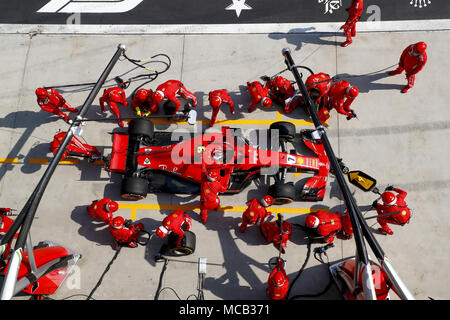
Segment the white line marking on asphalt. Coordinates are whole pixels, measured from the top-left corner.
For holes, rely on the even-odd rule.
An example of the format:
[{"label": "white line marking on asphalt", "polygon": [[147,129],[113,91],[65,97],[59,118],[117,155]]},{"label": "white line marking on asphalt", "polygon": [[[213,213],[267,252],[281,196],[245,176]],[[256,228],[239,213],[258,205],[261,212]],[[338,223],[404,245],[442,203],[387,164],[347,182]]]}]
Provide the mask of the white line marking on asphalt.
[{"label": "white line marking on asphalt", "polygon": [[[336,22],[334,23],[307,23],[279,24],[275,23],[259,24],[196,24],[174,25],[82,25],[70,24],[66,25],[56,24],[53,25],[49,24],[38,25],[34,24],[0,24],[0,34],[20,33],[25,34],[32,32],[36,32],[46,34],[119,34],[253,34],[284,33],[297,34],[323,32],[335,32],[342,33],[339,29],[343,22]],[[419,31],[450,30],[450,19],[442,19],[438,20],[419,20],[358,22],[357,27],[357,32],[379,32],[402,31]]]},{"label": "white line marking on asphalt", "polygon": [[133,9],[140,4],[144,0],[80,0],[76,1],[70,0],[52,0],[40,9],[36,12],[43,13],[113,13],[120,13],[129,11]]}]

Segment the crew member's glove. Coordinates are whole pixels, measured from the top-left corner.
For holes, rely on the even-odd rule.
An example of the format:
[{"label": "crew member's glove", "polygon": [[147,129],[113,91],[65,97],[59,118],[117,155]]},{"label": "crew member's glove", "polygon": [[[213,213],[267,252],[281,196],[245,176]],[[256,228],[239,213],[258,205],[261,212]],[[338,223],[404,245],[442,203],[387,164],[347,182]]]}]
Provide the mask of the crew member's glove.
[{"label": "crew member's glove", "polygon": [[391,185],[385,188],[387,189],[384,190],[391,191],[395,188]]},{"label": "crew member's glove", "polygon": [[374,208],[377,208],[378,203],[376,199],[372,204],[373,209]]}]

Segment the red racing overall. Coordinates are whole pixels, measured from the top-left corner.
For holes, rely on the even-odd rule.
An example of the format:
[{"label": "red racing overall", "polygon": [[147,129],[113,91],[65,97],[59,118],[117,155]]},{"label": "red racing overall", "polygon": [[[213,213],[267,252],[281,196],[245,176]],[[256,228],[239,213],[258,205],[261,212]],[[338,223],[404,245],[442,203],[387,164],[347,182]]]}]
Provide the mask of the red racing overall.
[{"label": "red racing overall", "polygon": [[195,95],[191,92],[187,90],[182,82],[177,80],[170,80],[158,86],[155,92],[154,97],[155,104],[159,104],[162,100],[166,98],[176,104],[176,109],[173,114],[178,113],[181,103],[176,96],[179,95],[186,99],[191,99],[193,106],[197,106],[197,99]]},{"label": "red racing overall", "polygon": [[159,238],[162,238],[170,232],[172,232],[178,235],[177,246],[180,247],[182,240],[184,236],[184,232],[183,227],[188,231],[190,230],[192,223],[191,219],[187,213],[182,210],[176,210],[168,216],[162,221],[162,226],[157,229],[156,234]]},{"label": "red racing overall", "polygon": [[397,69],[388,73],[391,75],[399,74],[405,71],[408,84],[402,90],[403,93],[405,93],[414,86],[415,80],[415,75],[420,72],[427,62],[427,55],[426,51],[427,45],[423,42],[418,42],[407,47],[403,52],[400,58],[399,65]]},{"label": "red racing overall", "polygon": [[340,29],[344,29],[344,32],[346,36],[346,41],[340,45],[343,47],[345,47],[352,43],[352,37],[356,37],[356,24],[359,20],[363,12],[363,0],[352,0],[351,6],[345,10],[349,11],[349,16],[346,22]]},{"label": "red racing overall", "polygon": [[254,111],[254,108],[255,110],[257,104],[261,103],[262,106],[267,107],[271,107],[272,103],[272,102],[269,96],[269,92],[267,88],[263,87],[261,83],[257,81],[253,81],[255,82],[247,82],[247,85],[248,91],[251,97],[251,104],[248,110],[249,113]]},{"label": "red racing overall", "polygon": [[269,299],[274,300],[282,300],[286,297],[289,287],[289,279],[284,268],[284,259],[278,258],[276,267],[272,270],[269,276],[268,281],[267,296],[268,294]]},{"label": "red racing overall", "polygon": [[254,198],[254,199],[247,201],[248,208],[245,210],[242,216],[243,221],[240,227],[240,230],[243,234],[246,230],[248,225],[253,225],[257,223],[258,221],[263,222],[266,217],[271,215],[272,213],[267,211],[266,207],[263,205],[259,199]]},{"label": "red racing overall", "polygon": [[219,110],[223,102],[229,104],[230,110],[232,114],[235,114],[234,104],[228,93],[225,89],[211,91],[209,91],[209,102],[212,108],[212,113],[211,120],[209,126],[211,127],[215,124]]},{"label": "red racing overall", "polygon": [[67,115],[60,110],[61,108],[66,109],[71,112],[78,112],[78,109],[74,108],[67,104],[65,99],[61,96],[57,90],[50,88],[45,89],[43,88],[36,89],[37,101],[38,105],[40,106],[42,110],[55,114],[62,118],[69,124],[69,119]]},{"label": "red racing overall", "polygon": [[352,87],[348,81],[342,79],[342,81],[335,83],[330,89],[328,96],[328,103],[326,109],[325,107],[319,110],[318,115],[323,124],[330,117],[329,112],[334,108],[339,113],[347,116],[347,120],[356,117],[353,111],[350,107],[352,103],[358,94],[358,89],[354,86]]},{"label": "red racing overall", "polygon": [[[120,118],[120,112],[118,106],[118,102],[126,106],[128,105],[126,98],[125,92],[122,88],[118,87],[113,87],[105,90],[102,96],[99,100],[102,112],[105,112],[105,108],[104,104],[106,103],[110,108],[112,112],[116,117],[116,118]],[[122,120],[118,120],[121,127],[124,127],[124,124]]]},{"label": "red racing overall", "polygon": [[87,208],[87,210],[90,216],[94,219],[99,219],[103,221],[107,224],[110,225],[113,218],[113,214],[116,210],[117,212],[118,207],[117,203],[113,201],[109,198],[104,198],[102,199],[93,201]]},{"label": "red racing overall", "polygon": [[132,224],[130,220],[125,221],[122,217],[118,216],[112,220],[112,222],[109,228],[111,235],[112,235],[117,246],[127,245],[131,247],[137,247],[137,240],[140,234],[144,227],[143,223],[137,223],[136,225]]},{"label": "red racing overall", "polygon": [[142,89],[138,89],[135,94],[132,101],[132,108],[138,116],[147,116],[153,113],[157,113],[159,109],[158,104],[154,102],[153,98],[154,94],[152,90]]},{"label": "red racing overall", "polygon": [[408,193],[398,188],[393,188],[391,189],[397,193],[395,203],[391,204],[382,204],[376,203],[376,210],[379,216],[380,215],[391,213],[398,211],[399,212],[394,214],[380,217],[377,218],[377,222],[379,223],[381,227],[379,230],[384,233],[392,235],[393,231],[389,227],[387,224],[403,225],[409,222],[411,215],[410,209],[406,205],[405,198]]}]

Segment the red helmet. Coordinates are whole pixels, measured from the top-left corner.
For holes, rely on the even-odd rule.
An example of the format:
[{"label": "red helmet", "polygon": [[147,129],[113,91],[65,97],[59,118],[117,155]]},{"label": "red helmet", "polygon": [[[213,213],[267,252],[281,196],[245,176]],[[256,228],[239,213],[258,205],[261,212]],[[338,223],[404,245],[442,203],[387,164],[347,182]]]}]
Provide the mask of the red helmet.
[{"label": "red helmet", "polygon": [[162,238],[166,236],[168,232],[168,229],[164,226],[160,226],[156,231],[156,235],[160,238]]},{"label": "red helmet", "polygon": [[111,91],[109,94],[109,99],[114,102],[119,103],[122,99],[121,95],[116,91]]},{"label": "red helmet", "polygon": [[272,102],[270,98],[266,97],[264,97],[261,102],[262,106],[266,107],[270,107],[272,106]]},{"label": "red helmet", "polygon": [[283,77],[279,76],[278,75],[275,79],[275,85],[278,87],[283,87],[284,85],[284,81]]},{"label": "red helmet", "polygon": [[359,92],[358,88],[354,86],[349,86],[351,87],[348,87],[346,92],[350,97],[354,97],[353,98],[358,96]]},{"label": "red helmet", "polygon": [[154,95],[154,99],[156,103],[158,103],[162,101],[163,100],[165,96],[163,92],[161,90],[157,90]]},{"label": "red helmet", "polygon": [[118,206],[117,202],[113,201],[109,201],[111,202],[107,203],[105,210],[109,212],[114,212],[118,210]]},{"label": "red helmet", "polygon": [[260,201],[261,203],[264,207],[268,207],[272,205],[274,200],[272,196],[268,195],[264,196]]},{"label": "red helmet", "polygon": [[383,203],[386,205],[391,205],[395,204],[397,199],[395,194],[394,193],[390,191],[387,191],[383,193],[381,198],[382,198]]},{"label": "red helmet", "polygon": [[123,226],[124,222],[124,218],[120,216],[115,217],[112,221],[112,222],[111,226],[115,229],[121,229]]},{"label": "red helmet", "polygon": [[286,282],[286,278],[281,271],[278,271],[274,276],[272,280],[275,286],[279,287],[283,285]]},{"label": "red helmet", "polygon": [[219,175],[217,171],[213,170],[215,171],[210,171],[207,175],[207,179],[210,181],[216,181]]},{"label": "red helmet", "polygon": [[414,51],[419,54],[423,53],[425,52],[427,48],[427,44],[424,42],[419,42],[414,45]]},{"label": "red helmet", "polygon": [[145,101],[147,99],[148,95],[147,90],[143,89],[141,89],[136,92],[136,98],[140,101]]},{"label": "red helmet", "polygon": [[310,228],[317,228],[320,222],[320,220],[315,216],[310,214],[306,217],[305,222],[306,226]]},{"label": "red helmet", "polygon": [[38,97],[40,97],[44,98],[48,96],[48,94],[47,90],[46,90],[43,88],[37,88],[35,92]]},{"label": "red helmet", "polygon": [[219,107],[222,101],[222,100],[219,96],[215,96],[210,99],[210,105],[214,108],[215,108]]}]

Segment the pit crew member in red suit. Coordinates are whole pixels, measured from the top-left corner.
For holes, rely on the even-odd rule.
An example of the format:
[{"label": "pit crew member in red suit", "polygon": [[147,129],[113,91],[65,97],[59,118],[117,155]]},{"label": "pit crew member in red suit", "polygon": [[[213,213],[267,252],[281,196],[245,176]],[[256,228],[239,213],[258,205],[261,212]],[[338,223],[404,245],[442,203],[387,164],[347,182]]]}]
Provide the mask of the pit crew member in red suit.
[{"label": "pit crew member in red suit", "polygon": [[170,231],[178,235],[177,247],[180,247],[182,240],[184,236],[184,232],[183,228],[189,231],[192,225],[191,219],[187,213],[182,210],[176,210],[168,216],[162,221],[162,225],[156,231],[156,235],[160,238],[164,238]]},{"label": "pit crew member in red suit", "polygon": [[270,97],[269,96],[269,90],[263,86],[260,82],[256,81],[252,82],[247,82],[247,86],[249,93],[251,97],[251,104],[248,110],[249,113],[254,111],[255,108],[257,104],[261,103],[262,106],[267,108],[272,106],[272,101]]},{"label": "pit crew member in red suit", "polygon": [[116,246],[117,247],[126,245],[132,247],[137,247],[137,240],[140,234],[144,227],[143,223],[138,223],[135,225],[131,223],[131,220],[126,220],[126,222],[122,216],[118,216],[113,219],[111,224],[109,228],[110,232],[114,239]]},{"label": "pit crew member in red suit", "polygon": [[284,268],[284,259],[278,258],[276,267],[272,270],[269,276],[268,281],[267,296],[268,294],[269,299],[274,300],[281,300],[285,299],[289,288],[289,279]]},{"label": "pit crew member in red suit", "polygon": [[323,123],[330,118],[329,112],[334,108],[339,113],[347,116],[347,120],[349,120],[356,117],[356,114],[350,107],[352,103],[358,95],[359,91],[357,87],[351,86],[349,82],[345,80],[343,80],[334,84],[330,89],[328,96],[328,102],[327,106],[319,110],[318,115],[322,123]]},{"label": "pit crew member in red suit", "polygon": [[37,102],[40,107],[45,111],[55,114],[62,118],[68,123],[72,123],[68,116],[59,109],[65,109],[71,112],[78,112],[78,109],[71,107],[61,95],[57,90],[50,88],[45,89],[43,88],[39,88],[35,91],[37,98]]},{"label": "pit crew member in red suit", "polygon": [[267,208],[271,206],[273,202],[273,197],[267,195],[260,199],[255,198],[247,201],[248,208],[244,212],[242,216],[243,221],[240,227],[240,230],[243,234],[246,230],[248,225],[253,225],[264,220],[266,217],[271,215],[272,213],[267,211],[266,207]]},{"label": "pit crew member in red suit", "polygon": [[340,29],[344,29],[344,32],[346,36],[346,41],[340,45],[343,47],[346,47],[352,43],[352,37],[356,37],[356,24],[359,20],[363,12],[363,0],[352,0],[350,7],[346,9],[348,11],[349,15],[349,16],[346,22]]},{"label": "pit crew member in red suit", "polygon": [[209,91],[209,104],[211,105],[212,109],[212,113],[211,120],[209,126],[211,127],[215,124],[217,117],[219,111],[222,104],[222,103],[226,103],[229,105],[231,113],[234,115],[235,113],[234,104],[228,93],[225,89],[211,91]]},{"label": "pit crew member in red suit", "polygon": [[193,106],[197,106],[197,99],[195,95],[186,89],[184,85],[181,81],[175,80],[170,80],[158,86],[154,94],[154,101],[157,105],[166,98],[171,101],[175,103],[176,107],[174,114],[177,113],[182,103],[177,99],[176,95],[180,95],[182,97],[186,99],[191,99]]},{"label": "pit crew member in red suit", "polygon": [[265,86],[269,91],[269,95],[272,101],[278,101],[283,107],[286,113],[293,111],[298,104],[300,100],[293,101],[289,98],[293,98],[295,94],[294,88],[289,80],[281,76],[278,76],[266,82]]},{"label": "pit crew member in red suit", "polygon": [[[105,108],[104,104],[106,103],[110,108],[112,112],[116,117],[116,118],[120,118],[120,112],[118,106],[118,102],[125,106],[129,105],[126,99],[125,91],[119,87],[111,87],[113,88],[106,89],[103,94],[99,101],[100,103],[102,113],[105,112]],[[118,120],[121,127],[124,127],[124,124],[122,120]]]},{"label": "pit crew member in red suit", "polygon": [[[101,158],[101,154],[99,150],[95,147],[87,144],[82,143],[77,137],[73,136],[71,140],[63,154],[60,160],[63,160],[70,155],[70,153],[78,155],[83,155],[88,157],[88,161],[94,161]],[[61,143],[66,136],[66,132],[60,132],[55,135],[50,147],[50,151],[55,155]]]},{"label": "pit crew member in red suit", "polygon": [[313,101],[315,103],[319,103],[319,110],[326,106],[328,101],[328,94],[332,84],[332,81],[329,75],[325,73],[319,73],[317,74],[313,74],[308,77],[305,83],[308,93]]},{"label": "pit crew member in red suit", "polygon": [[337,213],[329,213],[322,211],[318,211],[310,214],[306,217],[305,222],[306,227],[311,229],[315,229],[319,235],[324,237],[323,241],[326,243],[332,243],[336,234],[342,229],[341,216]]},{"label": "pit crew member in red suit", "polygon": [[218,195],[221,192],[225,192],[228,188],[228,180],[221,177],[219,173],[220,169],[210,169],[202,172],[202,178],[200,194],[200,208],[201,210],[200,215],[203,223],[206,223],[208,215],[208,210],[216,210],[220,205],[220,199]]},{"label": "pit crew member in red suit", "polygon": [[292,224],[286,221],[284,221],[282,215],[278,214],[277,220],[269,223],[262,221],[260,224],[260,228],[267,242],[271,242],[280,249],[282,253],[285,253],[285,249],[287,246],[287,242],[290,238],[292,233]]},{"label": "pit crew member in red suit", "polygon": [[342,228],[340,232],[339,231],[340,236],[344,239],[351,239],[354,233],[349,215],[348,211],[347,210],[344,216],[340,216],[341,220]]},{"label": "pit crew member in red suit", "polygon": [[148,116],[152,113],[157,113],[159,109],[158,104],[153,101],[153,96],[154,94],[152,90],[142,89],[138,89],[135,94],[132,101],[132,108],[138,116],[144,116],[144,117]]},{"label": "pit crew member in red suit", "polygon": [[99,219],[103,221],[107,224],[110,225],[113,218],[113,213],[117,211],[118,210],[118,206],[117,202],[113,201],[109,198],[104,198],[102,199],[93,201],[87,208],[88,214],[94,219]]},{"label": "pit crew member in red suit", "polygon": [[408,84],[403,88],[401,92],[405,93],[414,86],[415,79],[415,75],[424,67],[427,61],[427,52],[426,54],[427,44],[424,42],[418,42],[407,47],[403,52],[400,58],[399,64],[397,69],[389,72],[390,75],[394,75],[399,74],[405,71]]},{"label": "pit crew member in red suit", "polygon": [[392,235],[393,231],[389,227],[387,224],[403,225],[409,222],[411,215],[410,209],[406,205],[405,198],[408,193],[400,189],[389,186],[383,193],[381,198],[384,204],[380,204],[375,200],[372,205],[377,211],[378,215],[382,215],[392,213],[391,215],[381,216],[377,218],[378,223],[380,224],[381,228],[377,229],[382,233]]}]

